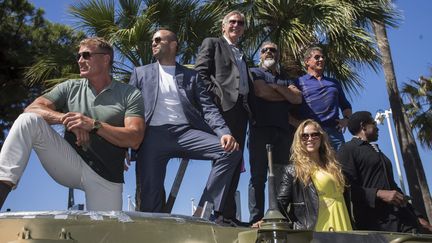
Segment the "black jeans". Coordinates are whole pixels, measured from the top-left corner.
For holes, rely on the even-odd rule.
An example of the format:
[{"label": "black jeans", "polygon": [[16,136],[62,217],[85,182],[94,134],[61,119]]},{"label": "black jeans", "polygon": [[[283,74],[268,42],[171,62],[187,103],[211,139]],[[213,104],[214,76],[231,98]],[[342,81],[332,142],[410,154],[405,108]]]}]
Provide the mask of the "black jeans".
[{"label": "black jeans", "polygon": [[[243,101],[240,97],[237,102],[233,108],[227,111],[221,112],[223,117],[233,136],[239,144],[241,153],[243,156],[247,127],[250,115],[244,106]],[[237,211],[236,210],[235,195],[239,182],[242,164],[238,162],[238,164],[233,175],[231,183],[224,206],[223,217],[229,219],[235,219]]]},{"label": "black jeans", "polygon": [[280,182],[283,166],[289,163],[290,149],[292,142],[294,133],[293,129],[286,130],[278,127],[259,127],[253,126],[250,128],[249,145],[250,169],[251,177],[249,183],[249,200],[248,202],[250,214],[250,222],[254,223],[262,219],[264,215],[265,191],[265,185],[267,180],[268,160],[266,148],[266,144],[273,144],[273,156],[276,193],[277,193]]}]

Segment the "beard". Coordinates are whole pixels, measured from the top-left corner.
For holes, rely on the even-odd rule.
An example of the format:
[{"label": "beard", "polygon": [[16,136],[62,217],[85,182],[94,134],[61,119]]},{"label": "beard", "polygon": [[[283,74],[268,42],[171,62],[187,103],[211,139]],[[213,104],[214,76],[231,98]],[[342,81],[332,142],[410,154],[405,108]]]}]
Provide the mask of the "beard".
[{"label": "beard", "polygon": [[274,67],[275,67],[276,63],[275,59],[271,58],[273,59],[265,59],[262,64],[263,66],[264,67],[268,69],[270,69]]}]

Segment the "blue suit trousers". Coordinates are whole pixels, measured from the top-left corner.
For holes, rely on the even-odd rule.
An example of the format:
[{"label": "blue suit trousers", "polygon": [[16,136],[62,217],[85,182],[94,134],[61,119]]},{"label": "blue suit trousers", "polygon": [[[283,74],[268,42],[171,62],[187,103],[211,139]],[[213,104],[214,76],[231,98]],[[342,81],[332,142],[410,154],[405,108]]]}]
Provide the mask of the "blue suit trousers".
[{"label": "blue suit trousers", "polygon": [[166,168],[168,161],[172,158],[185,158],[197,160],[213,160],[212,168],[200,201],[198,206],[203,206],[206,201],[213,203],[215,211],[222,212],[227,193],[231,183],[234,172],[240,161],[241,155],[240,151],[229,152],[225,152],[222,147],[220,142],[220,138],[213,134],[199,130],[194,129],[189,125],[163,125],[161,126],[150,126],[146,128],[146,133],[142,144],[138,152],[137,163],[137,168],[140,172],[141,202],[140,211],[147,212],[161,212],[163,204],[162,200],[164,193],[164,181],[166,173]]}]

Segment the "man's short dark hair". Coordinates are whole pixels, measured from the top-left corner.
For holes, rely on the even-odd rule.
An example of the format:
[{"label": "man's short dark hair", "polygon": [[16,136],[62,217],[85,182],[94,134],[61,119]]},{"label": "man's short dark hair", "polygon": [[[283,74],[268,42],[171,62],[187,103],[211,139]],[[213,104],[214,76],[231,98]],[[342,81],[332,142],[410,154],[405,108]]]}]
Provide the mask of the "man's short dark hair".
[{"label": "man's short dark hair", "polygon": [[304,52],[303,59],[304,62],[308,61],[311,58],[312,52],[317,51],[321,52],[324,56],[324,52],[322,48],[318,46],[312,46],[310,47]]},{"label": "man's short dark hair", "polygon": [[174,31],[169,28],[163,27],[162,27],[158,29],[155,33],[159,31],[166,31],[170,32],[167,37],[168,39],[168,41],[174,41],[178,43],[179,42],[176,33],[174,33]]},{"label": "man's short dark hair", "polygon": [[352,135],[356,135],[360,132],[362,124],[369,123],[373,122],[372,114],[370,112],[366,111],[360,111],[353,113],[350,117],[348,123],[348,129]]}]

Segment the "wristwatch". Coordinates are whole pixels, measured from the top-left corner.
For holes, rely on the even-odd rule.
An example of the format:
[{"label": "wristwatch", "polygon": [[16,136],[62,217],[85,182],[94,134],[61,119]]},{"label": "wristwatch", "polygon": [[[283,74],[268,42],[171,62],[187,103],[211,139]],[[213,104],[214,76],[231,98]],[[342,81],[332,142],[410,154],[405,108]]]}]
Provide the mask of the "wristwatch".
[{"label": "wristwatch", "polygon": [[101,122],[97,120],[94,120],[92,128],[90,132],[94,134],[98,133],[97,132],[102,126]]}]

